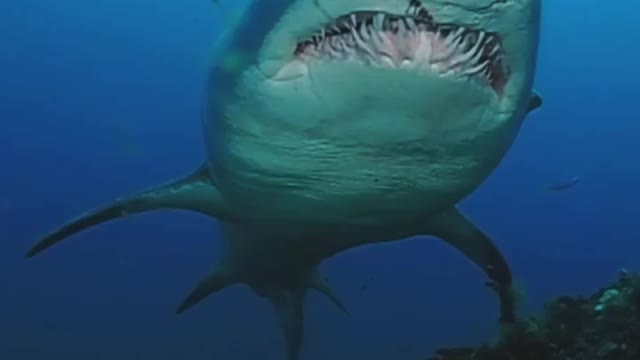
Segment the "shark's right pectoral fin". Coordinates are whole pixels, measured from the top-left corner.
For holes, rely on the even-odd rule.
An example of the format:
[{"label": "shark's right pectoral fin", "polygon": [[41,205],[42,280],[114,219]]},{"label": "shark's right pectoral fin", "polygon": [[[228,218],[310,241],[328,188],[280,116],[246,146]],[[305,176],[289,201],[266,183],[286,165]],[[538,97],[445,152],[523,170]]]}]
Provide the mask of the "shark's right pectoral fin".
[{"label": "shark's right pectoral fin", "polygon": [[529,113],[537,109],[542,106],[543,102],[543,100],[541,96],[536,91],[532,91],[531,98],[530,96],[529,104],[527,109],[527,113]]},{"label": "shark's right pectoral fin", "polygon": [[90,227],[127,215],[161,209],[177,209],[190,210],[221,219],[232,220],[225,210],[220,193],[213,183],[206,167],[202,165],[200,169],[185,177],[167,184],[150,189],[139,194],[121,199],[107,205],[84,214],[68,222],[42,238],[26,255],[31,257],[74,234]]},{"label": "shark's right pectoral fin", "polygon": [[515,319],[514,291],[512,287],[512,276],[509,266],[501,252],[490,238],[456,208],[452,207],[435,218],[430,220],[424,229],[426,234],[435,236],[450,244],[483,270],[491,280],[488,285],[498,293],[501,304],[501,322],[512,323]]}]

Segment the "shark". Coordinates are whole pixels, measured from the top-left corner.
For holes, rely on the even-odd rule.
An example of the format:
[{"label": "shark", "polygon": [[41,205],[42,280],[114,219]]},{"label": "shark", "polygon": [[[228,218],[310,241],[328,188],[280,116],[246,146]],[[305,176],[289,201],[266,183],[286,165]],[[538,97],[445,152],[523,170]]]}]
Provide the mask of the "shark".
[{"label": "shark", "polygon": [[46,233],[26,254],[30,258],[79,232],[117,218],[155,210],[187,210],[212,218],[221,223],[223,247],[220,258],[177,307],[180,314],[229,286],[242,283],[273,304],[284,339],[286,360],[300,360],[304,336],[304,300],[310,289],[321,292],[347,314],[346,307],[317,269],[323,261],[337,254],[361,246],[393,242],[416,236],[440,239],[454,248],[487,275],[487,286],[498,295],[500,323],[512,323],[517,316],[512,275],[508,262],[492,238],[459,209],[459,204],[485,181],[507,154],[528,114],[543,104],[533,87],[538,52],[541,0],[249,0],[239,8],[216,43],[207,77],[202,119],[202,130],[206,153],[200,166],[187,174],[100,205]]}]

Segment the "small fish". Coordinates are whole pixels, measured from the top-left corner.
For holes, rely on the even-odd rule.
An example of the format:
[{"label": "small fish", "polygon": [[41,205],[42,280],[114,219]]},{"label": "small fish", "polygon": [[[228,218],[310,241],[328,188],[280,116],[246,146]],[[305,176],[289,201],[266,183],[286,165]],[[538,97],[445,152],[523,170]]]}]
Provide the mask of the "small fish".
[{"label": "small fish", "polygon": [[580,176],[576,176],[566,181],[555,184],[548,187],[548,190],[553,191],[561,191],[566,190],[573,187],[574,186],[581,180]]}]

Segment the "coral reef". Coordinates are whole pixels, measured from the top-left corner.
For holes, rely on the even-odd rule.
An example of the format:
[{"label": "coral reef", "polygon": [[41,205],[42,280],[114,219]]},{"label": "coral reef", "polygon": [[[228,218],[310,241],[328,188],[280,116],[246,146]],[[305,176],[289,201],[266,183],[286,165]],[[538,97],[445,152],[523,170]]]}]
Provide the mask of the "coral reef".
[{"label": "coral reef", "polygon": [[547,304],[541,315],[518,320],[515,324],[506,329],[499,340],[493,344],[487,344],[477,347],[439,349],[434,356],[426,360],[640,360],[640,274],[634,274],[622,269],[617,280],[605,288],[601,289],[589,297],[576,297],[562,296]]}]

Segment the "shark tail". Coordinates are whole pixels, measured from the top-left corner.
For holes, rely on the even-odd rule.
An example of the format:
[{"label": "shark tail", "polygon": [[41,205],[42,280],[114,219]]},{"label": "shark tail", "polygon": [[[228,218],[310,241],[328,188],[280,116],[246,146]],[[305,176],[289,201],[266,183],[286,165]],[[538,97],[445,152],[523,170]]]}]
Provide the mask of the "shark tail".
[{"label": "shark tail", "polygon": [[268,297],[274,307],[285,339],[286,347],[286,360],[300,360],[304,334],[304,319],[303,304],[306,293],[306,289],[299,289],[301,290],[280,291],[276,294]]},{"label": "shark tail", "polygon": [[[254,289],[259,295],[268,299],[274,307],[285,340],[287,360],[299,360],[304,336],[304,316],[303,305],[308,289],[314,289],[324,295],[342,311],[350,317],[350,313],[339,298],[320,274],[314,271],[307,282],[301,286],[289,288],[266,288]],[[224,270],[216,270],[199,282],[196,286],[179,305],[176,313],[181,314],[200,303],[206,298],[233,284],[241,282],[229,272]]]},{"label": "shark tail", "polygon": [[225,211],[220,193],[211,179],[207,167],[203,165],[199,169],[185,177],[160,186],[149,189],[138,194],[123,198],[84,214],[68,222],[46,235],[27,252],[27,257],[32,257],[67,238],[83,230],[108,221],[133,214],[162,209],[177,209],[190,210],[220,219],[231,220],[230,216]]},{"label": "shark tail", "polygon": [[326,280],[315,270],[310,277],[306,285],[298,288],[288,289],[282,289],[268,293],[267,297],[272,304],[277,315],[284,338],[286,347],[286,360],[298,360],[300,359],[304,336],[304,318],[303,305],[308,289],[314,289],[324,295],[331,301],[344,313],[348,316],[351,314],[331,288]]}]

